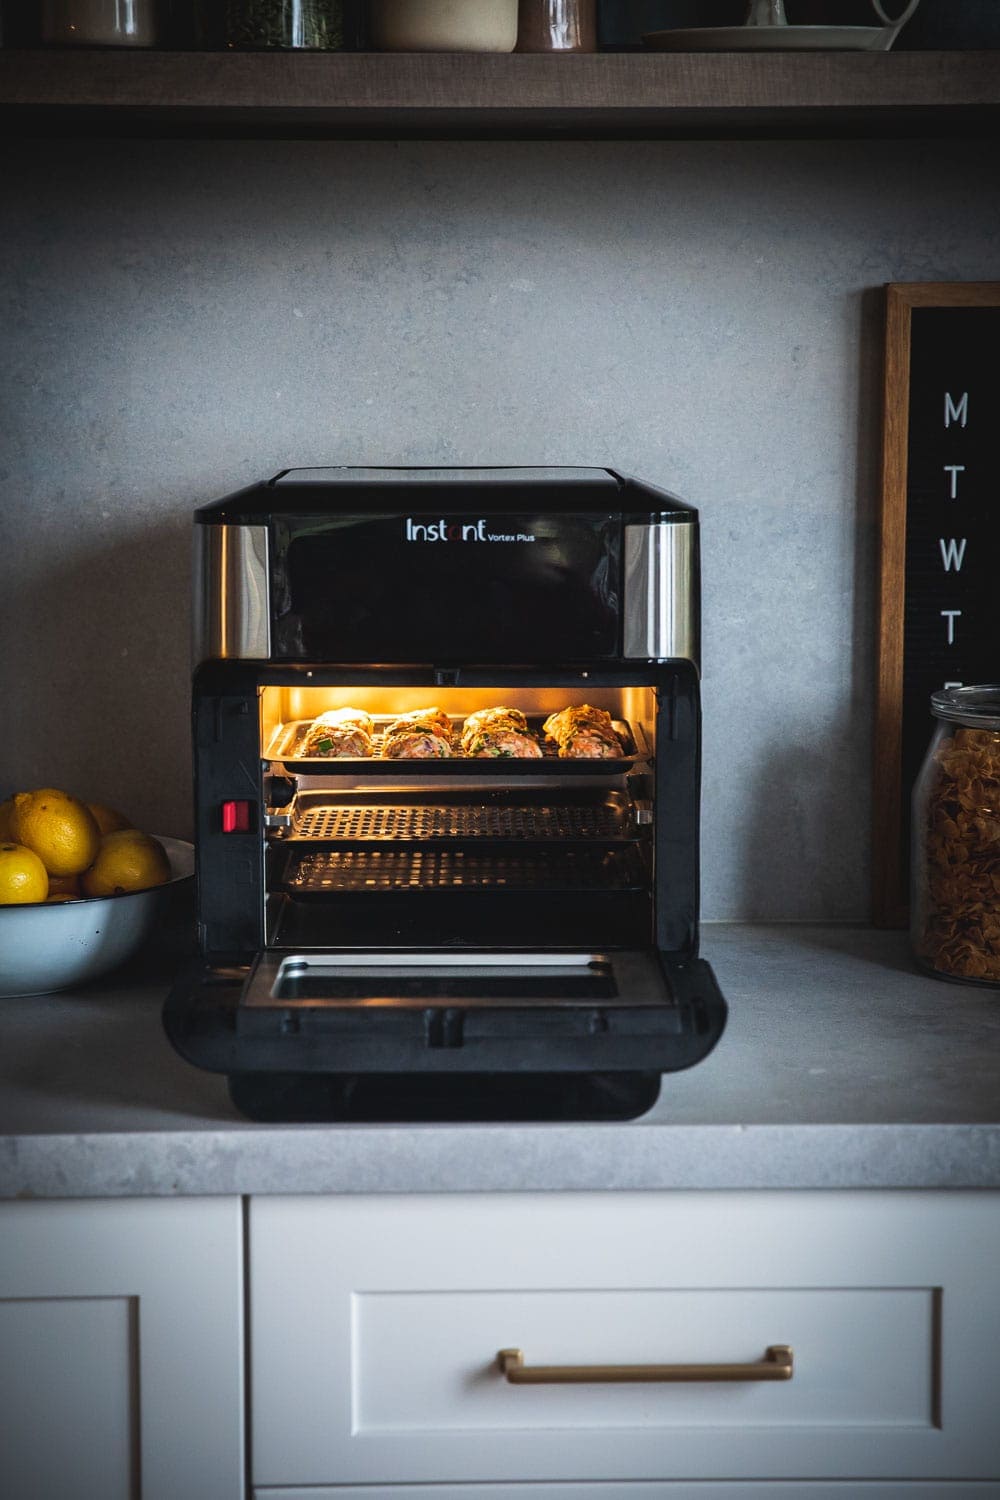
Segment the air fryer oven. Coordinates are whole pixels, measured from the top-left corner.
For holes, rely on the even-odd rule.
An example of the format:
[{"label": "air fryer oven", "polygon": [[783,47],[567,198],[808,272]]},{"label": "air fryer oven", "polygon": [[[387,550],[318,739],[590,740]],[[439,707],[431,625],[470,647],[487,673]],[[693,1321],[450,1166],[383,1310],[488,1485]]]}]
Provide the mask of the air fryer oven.
[{"label": "air fryer oven", "polygon": [[[483,1119],[632,1118],[655,1102],[662,1074],[701,1061],[721,1034],[726,1010],[710,967],[698,956],[699,692],[697,662],[697,515],[681,501],[606,471],[322,471],[294,471],[196,513],[199,645],[193,697],[200,963],[177,983],[164,1011],[168,1035],[191,1062],[225,1073],[236,1105],[254,1119]],[[467,715],[500,705],[523,713],[533,758],[464,755],[457,746]],[[586,705],[607,715],[616,740],[612,759],[560,754],[543,731],[549,714]],[[448,717],[450,752],[433,759],[385,758],[384,731],[394,717],[433,706]],[[310,725],[338,708],[368,715],[374,732],[365,753],[330,757],[310,749]]]}]

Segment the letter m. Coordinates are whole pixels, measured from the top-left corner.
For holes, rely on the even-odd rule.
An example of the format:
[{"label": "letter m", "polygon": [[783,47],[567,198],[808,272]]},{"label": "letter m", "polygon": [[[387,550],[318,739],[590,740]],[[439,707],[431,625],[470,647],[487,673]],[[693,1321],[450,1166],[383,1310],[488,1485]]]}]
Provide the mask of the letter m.
[{"label": "letter m", "polygon": [[963,393],[956,406],[950,393],[946,391],[944,401],[944,426],[948,428],[953,420],[959,422],[962,428],[966,428],[968,413],[968,392]]}]

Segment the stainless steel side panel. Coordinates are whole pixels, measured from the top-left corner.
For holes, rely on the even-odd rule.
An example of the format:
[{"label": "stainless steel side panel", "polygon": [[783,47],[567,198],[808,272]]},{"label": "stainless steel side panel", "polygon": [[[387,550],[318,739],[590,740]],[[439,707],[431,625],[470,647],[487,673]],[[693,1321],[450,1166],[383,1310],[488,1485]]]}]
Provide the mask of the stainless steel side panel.
[{"label": "stainless steel side panel", "polygon": [[624,655],[626,659],[654,660],[688,660],[700,669],[700,572],[698,524],[686,522],[626,525],[625,529],[624,608]]},{"label": "stainless steel side panel", "polygon": [[193,633],[193,665],[210,659],[269,659],[271,649],[267,526],[223,524],[194,526]]}]

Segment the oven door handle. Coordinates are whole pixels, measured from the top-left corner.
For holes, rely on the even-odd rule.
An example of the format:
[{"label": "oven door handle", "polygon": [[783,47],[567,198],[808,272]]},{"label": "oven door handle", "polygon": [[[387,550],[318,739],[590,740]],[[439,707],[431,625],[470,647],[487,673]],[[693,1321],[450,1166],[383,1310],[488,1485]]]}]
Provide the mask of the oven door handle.
[{"label": "oven door handle", "polygon": [[559,1366],[525,1366],[522,1349],[514,1348],[500,1350],[497,1356],[501,1372],[510,1384],[616,1383],[637,1382],[653,1383],[670,1382],[750,1382],[791,1380],[794,1372],[793,1349],[786,1345],[772,1345],[767,1348],[762,1360],[750,1363],[737,1363]]}]

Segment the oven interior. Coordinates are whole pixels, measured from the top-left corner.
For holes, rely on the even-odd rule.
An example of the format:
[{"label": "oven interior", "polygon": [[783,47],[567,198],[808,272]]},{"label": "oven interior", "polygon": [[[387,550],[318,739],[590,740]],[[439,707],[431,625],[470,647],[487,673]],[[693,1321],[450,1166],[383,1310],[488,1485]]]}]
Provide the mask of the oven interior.
[{"label": "oven interior", "polygon": [[[263,686],[259,699],[264,802],[264,928],[266,949],[287,954],[323,949],[438,950],[483,949],[515,952],[642,947],[653,942],[656,687],[646,684],[577,687],[308,686],[294,683]],[[398,761],[378,759],[380,729],[394,716],[434,705],[447,713],[455,731],[474,710],[501,705],[520,709],[539,738],[546,715],[585,702],[610,712],[623,745],[621,759],[561,761],[553,749],[536,760],[464,758]],[[368,759],[303,760],[303,735],[316,715],[346,706],[367,712],[375,722],[374,755]],[[314,961],[283,969],[279,986],[285,996],[317,990]],[[414,983],[412,992],[460,994],[464,975],[453,968],[445,978]],[[502,974],[492,972],[465,986],[479,995],[502,996]],[[549,970],[537,976],[539,996],[555,999],[567,978]],[[591,970],[586,988],[596,998],[609,981]]]}]

